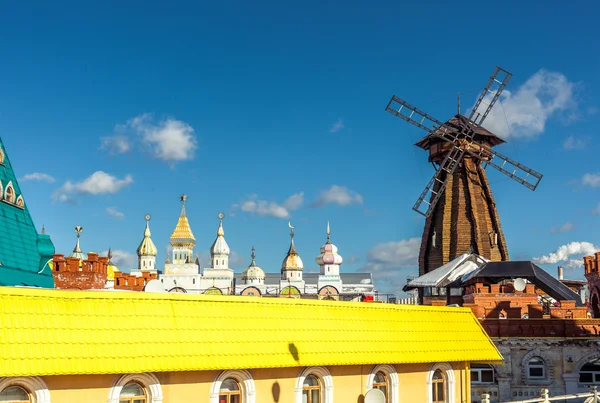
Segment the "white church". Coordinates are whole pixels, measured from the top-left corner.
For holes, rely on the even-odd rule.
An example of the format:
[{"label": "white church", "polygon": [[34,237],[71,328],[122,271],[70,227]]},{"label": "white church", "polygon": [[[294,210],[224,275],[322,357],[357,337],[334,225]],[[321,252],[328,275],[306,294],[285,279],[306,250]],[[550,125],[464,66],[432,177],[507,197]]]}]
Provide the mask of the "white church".
[{"label": "white church", "polygon": [[171,249],[162,273],[156,267],[157,249],[152,240],[149,225],[150,216],[146,215],[146,226],[143,239],[137,250],[138,258],[138,268],[130,271],[132,275],[141,275],[145,272],[155,272],[165,291],[170,292],[240,295],[274,297],[311,298],[357,301],[376,294],[370,273],[339,273],[343,258],[338,253],[338,249],[330,240],[331,232],[327,222],[327,241],[320,249],[320,253],[315,259],[320,268],[320,273],[304,273],[304,264],[297,251],[294,242],[294,227],[289,224],[291,231],[290,247],[284,259],[279,273],[266,273],[256,264],[254,247],[252,249],[250,265],[241,273],[236,273],[229,266],[230,249],[224,237],[223,219],[224,215],[220,212],[216,239],[210,248],[210,268],[200,268],[198,257],[194,253],[196,242],[186,214],[186,196],[182,195],[181,200],[182,206],[180,215],[175,228],[170,238]]}]

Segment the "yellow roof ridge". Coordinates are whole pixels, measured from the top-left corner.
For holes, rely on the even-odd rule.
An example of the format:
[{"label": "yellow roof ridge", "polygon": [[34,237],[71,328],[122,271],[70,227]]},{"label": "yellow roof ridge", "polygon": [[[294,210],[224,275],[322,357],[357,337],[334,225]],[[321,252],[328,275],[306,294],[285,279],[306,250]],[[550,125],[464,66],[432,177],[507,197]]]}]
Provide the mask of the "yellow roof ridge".
[{"label": "yellow roof ridge", "polygon": [[502,357],[469,308],[460,308],[257,297],[109,291],[77,291],[13,287],[0,287],[0,372],[5,376],[25,376],[216,370],[316,366],[394,364],[445,362],[502,362]]}]

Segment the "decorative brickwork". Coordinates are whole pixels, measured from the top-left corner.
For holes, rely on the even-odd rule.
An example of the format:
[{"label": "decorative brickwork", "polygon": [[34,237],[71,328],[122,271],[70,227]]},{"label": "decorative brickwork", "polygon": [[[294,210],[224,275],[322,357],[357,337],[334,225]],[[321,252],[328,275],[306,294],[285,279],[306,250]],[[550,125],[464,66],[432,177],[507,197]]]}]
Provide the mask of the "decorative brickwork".
[{"label": "decorative brickwork", "polygon": [[89,252],[88,259],[81,261],[75,257],[69,257],[65,258],[63,254],[54,254],[52,259],[53,263],[52,276],[53,274],[55,288],[60,289],[77,289],[81,290],[98,289],[102,289],[106,286],[108,257],[99,257],[97,253]]},{"label": "decorative brickwork", "polygon": [[584,264],[585,276],[588,283],[589,299],[588,301],[591,313],[594,318],[600,318],[600,279],[598,272],[600,256],[600,252],[596,252],[594,256],[584,256]]}]

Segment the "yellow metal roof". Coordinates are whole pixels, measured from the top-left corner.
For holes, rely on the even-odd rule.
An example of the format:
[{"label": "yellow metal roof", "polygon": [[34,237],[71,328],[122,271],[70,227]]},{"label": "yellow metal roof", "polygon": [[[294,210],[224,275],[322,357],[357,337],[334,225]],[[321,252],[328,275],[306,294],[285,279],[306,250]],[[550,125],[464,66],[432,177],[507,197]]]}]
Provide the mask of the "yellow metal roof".
[{"label": "yellow metal roof", "polygon": [[500,362],[502,357],[471,311],[465,308],[456,308],[254,297],[103,291],[70,291],[0,287],[0,375],[13,376],[122,373],[230,369],[273,368],[284,367],[472,361]]}]

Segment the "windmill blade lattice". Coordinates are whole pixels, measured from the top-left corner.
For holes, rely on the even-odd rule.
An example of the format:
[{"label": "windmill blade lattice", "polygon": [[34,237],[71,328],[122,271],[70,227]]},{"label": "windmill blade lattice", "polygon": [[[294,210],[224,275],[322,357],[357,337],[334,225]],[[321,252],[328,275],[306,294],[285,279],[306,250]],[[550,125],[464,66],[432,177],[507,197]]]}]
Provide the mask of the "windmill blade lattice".
[{"label": "windmill blade lattice", "polygon": [[[480,127],[490,112],[512,76],[512,74],[505,70],[497,66],[479,97],[469,116],[469,120]],[[483,114],[479,113],[478,109],[481,104],[487,105],[487,107]],[[493,97],[489,103],[485,101],[485,98],[489,96]]]}]

